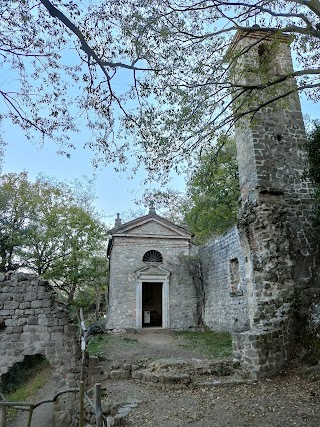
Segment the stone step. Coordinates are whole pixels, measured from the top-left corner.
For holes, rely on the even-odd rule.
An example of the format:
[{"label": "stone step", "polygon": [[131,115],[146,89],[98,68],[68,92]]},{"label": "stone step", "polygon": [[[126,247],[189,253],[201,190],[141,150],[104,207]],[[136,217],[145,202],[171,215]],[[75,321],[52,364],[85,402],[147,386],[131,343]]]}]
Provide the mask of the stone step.
[{"label": "stone step", "polygon": [[155,385],[171,385],[175,386],[180,385],[181,387],[189,385],[193,382],[198,381],[201,376],[207,376],[212,380],[213,376],[224,377],[232,375],[235,369],[232,360],[223,360],[215,362],[197,360],[191,361],[187,361],[179,359],[160,359],[152,362],[140,365],[122,364],[113,364],[106,369],[102,376],[105,379],[111,379],[115,380],[126,379],[131,379]]}]

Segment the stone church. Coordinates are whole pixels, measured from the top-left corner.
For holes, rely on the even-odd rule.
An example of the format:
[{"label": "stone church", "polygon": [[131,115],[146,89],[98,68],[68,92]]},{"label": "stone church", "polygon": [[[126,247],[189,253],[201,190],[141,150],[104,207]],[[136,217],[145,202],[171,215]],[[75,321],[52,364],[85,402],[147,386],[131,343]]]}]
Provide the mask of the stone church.
[{"label": "stone church", "polygon": [[115,222],[115,228],[110,231],[112,238],[109,243],[108,253],[110,258],[109,308],[108,317],[108,328],[131,328],[140,329],[148,326],[185,329],[194,325],[194,317],[195,297],[191,277],[183,273],[179,265],[182,261],[181,255],[190,256],[194,251],[194,246],[191,242],[192,233],[157,215],[153,206],[151,206],[148,214],[122,225],[119,216]]},{"label": "stone church", "polygon": [[[242,205],[239,211],[237,225],[212,242],[202,247],[192,245],[190,233],[157,215],[152,206],[148,214],[122,225],[118,217],[109,245],[110,273],[108,328],[142,328],[152,326],[177,329],[185,329],[197,325],[199,306],[199,290],[183,259],[196,256],[199,260],[202,291],[202,321],[209,328],[233,332],[234,358],[257,377],[277,372],[290,358],[301,326],[306,321],[303,317],[312,305],[310,295],[319,292],[319,256],[312,223],[314,208],[314,187],[303,175],[309,161],[305,148],[306,136],[298,93],[294,90],[296,83],[291,77],[287,82],[290,95],[271,108],[267,105],[257,110],[253,121],[246,115],[237,120],[235,130],[240,187]],[[278,77],[293,71],[289,37],[272,33],[261,33],[258,28],[251,32],[238,31],[226,57],[238,57],[231,65],[233,83],[247,86],[261,84],[261,98],[247,98],[248,106],[253,109],[268,94],[259,78],[259,67],[266,64],[266,53],[272,44],[272,55],[268,59],[269,72]],[[309,301],[309,308],[301,306],[301,301]]]},{"label": "stone church", "polygon": [[[157,215],[152,204],[147,215],[122,224],[119,215],[112,230],[108,250],[110,262],[109,307],[107,318],[107,329],[141,329],[150,327],[180,329],[186,329],[202,324],[211,329],[232,332],[234,360],[254,378],[272,375],[280,371],[291,358],[298,342],[303,345],[303,338],[311,323],[313,330],[320,331],[320,257],[317,236],[312,221],[314,213],[314,186],[303,176],[309,161],[305,147],[306,137],[299,98],[293,77],[283,83],[290,94],[272,108],[268,105],[256,110],[254,121],[245,116],[237,118],[235,129],[241,200],[237,224],[221,236],[199,248],[192,243],[192,233]],[[0,333],[0,383],[14,365],[23,361],[25,355],[44,355],[55,370],[56,389],[76,387],[79,381],[81,352],[78,340],[77,327],[72,323],[64,306],[56,300],[53,290],[48,283],[32,275],[9,272],[0,275]],[[280,79],[293,71],[289,37],[275,33],[260,32],[256,27],[253,32],[238,31],[226,57],[235,58],[231,66],[231,75],[236,87],[255,85],[261,86],[261,95],[258,101],[265,101],[265,85],[259,78],[259,67],[268,65],[268,71]],[[58,401],[55,410],[56,425],[76,425],[79,402],[75,393]],[[246,102],[250,109],[255,109],[257,100],[249,97]],[[273,56],[266,57],[268,50]]]}]

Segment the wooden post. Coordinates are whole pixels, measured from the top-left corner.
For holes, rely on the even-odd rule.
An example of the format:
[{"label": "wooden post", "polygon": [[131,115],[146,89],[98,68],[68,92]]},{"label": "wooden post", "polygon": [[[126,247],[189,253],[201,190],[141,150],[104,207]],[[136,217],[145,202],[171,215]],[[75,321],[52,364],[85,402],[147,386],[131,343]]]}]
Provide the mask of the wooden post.
[{"label": "wooden post", "polygon": [[28,416],[27,427],[31,427],[32,418],[33,414],[34,406],[32,405],[30,405]]},{"label": "wooden post", "polygon": [[[6,406],[0,406],[0,427],[5,427],[6,421]],[[1,392],[0,394],[0,400],[5,400]]]},{"label": "wooden post", "polygon": [[84,427],[84,382],[82,381],[80,381],[79,400],[79,427]]},{"label": "wooden post", "polygon": [[101,403],[101,385],[100,383],[96,383],[94,386],[94,403],[95,407],[96,423],[96,427],[103,427],[103,413]]}]

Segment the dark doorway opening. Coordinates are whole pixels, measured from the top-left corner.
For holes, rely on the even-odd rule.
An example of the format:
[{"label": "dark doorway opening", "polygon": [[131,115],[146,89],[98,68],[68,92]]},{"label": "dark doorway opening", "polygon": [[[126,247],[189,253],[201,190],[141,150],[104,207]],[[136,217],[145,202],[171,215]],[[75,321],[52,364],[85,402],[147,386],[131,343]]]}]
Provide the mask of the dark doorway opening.
[{"label": "dark doorway opening", "polygon": [[143,327],[162,327],[162,283],[146,282],[142,282],[142,323]]}]

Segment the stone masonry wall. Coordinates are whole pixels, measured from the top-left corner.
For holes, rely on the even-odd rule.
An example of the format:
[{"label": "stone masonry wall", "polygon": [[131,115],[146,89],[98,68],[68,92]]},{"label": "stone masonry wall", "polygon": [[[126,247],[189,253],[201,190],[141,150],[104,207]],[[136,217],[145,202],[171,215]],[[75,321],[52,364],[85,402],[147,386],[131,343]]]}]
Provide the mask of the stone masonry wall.
[{"label": "stone masonry wall", "polygon": [[290,253],[290,236],[286,222],[286,210],[284,202],[277,203],[261,203],[258,207],[248,203],[240,213],[238,226],[244,254],[246,255],[246,275],[248,310],[250,327],[248,331],[233,335],[234,357],[241,362],[242,368],[250,372],[253,377],[257,378],[267,375],[272,375],[279,371],[290,359],[295,343],[295,289],[292,271],[293,262]]},{"label": "stone masonry wall", "polygon": [[[46,357],[54,371],[55,385],[56,390],[72,387],[78,387],[80,376],[80,350],[77,339],[77,326],[71,323],[66,310],[56,302],[53,289],[47,282],[32,275],[9,272],[0,276],[0,376],[6,373],[17,363],[23,361],[25,355],[33,355],[40,354]],[[55,426],[71,426],[76,425],[78,406],[75,393],[62,395],[55,407]]]},{"label": "stone masonry wall", "polygon": [[[235,226],[222,236],[214,241],[199,249],[199,253],[201,260],[206,299],[204,314],[204,320],[206,325],[212,329],[234,332],[247,329],[249,325],[247,307],[247,290],[245,272],[245,260],[242,251],[238,230]],[[231,260],[238,260],[239,270],[239,282],[232,284]],[[237,286],[234,289],[233,285]]]},{"label": "stone masonry wall", "polygon": [[[289,241],[295,279],[297,286],[304,286],[311,281],[313,275],[312,268],[315,249],[314,235],[312,227],[314,188],[310,181],[303,177],[308,163],[308,156],[305,148],[306,136],[298,92],[294,93],[270,107],[265,107],[259,110],[252,121],[248,118],[238,122],[236,128],[237,156],[238,161],[241,195],[243,203],[262,204],[282,204],[285,209],[285,223],[290,237]],[[237,82],[247,84],[261,82],[258,71],[259,65],[259,48],[261,44],[271,46],[272,62],[270,69],[273,78],[293,71],[289,37],[282,36],[278,39],[271,36],[266,39],[266,35],[257,32],[241,39],[237,45],[247,50],[250,45],[254,45],[247,54],[242,56],[236,68]],[[261,91],[259,99],[250,98],[250,108],[254,108],[261,100],[271,95],[268,91]],[[296,86],[295,80],[291,78],[281,90],[294,90]],[[263,42],[257,43],[262,36]],[[248,69],[248,60],[251,65]],[[278,94],[272,93],[273,97]]]},{"label": "stone masonry wall", "polygon": [[[142,262],[143,255],[150,250],[157,250],[163,255],[163,263],[160,264],[163,268],[171,272],[169,280],[170,327],[176,329],[186,329],[195,324],[195,312],[196,302],[195,293],[192,280],[187,271],[183,269],[179,260],[180,255],[190,255],[190,244],[187,240],[171,238],[158,238],[155,235],[153,238],[135,237],[119,237],[115,236],[110,261],[109,307],[107,326],[110,329],[117,328],[136,328],[136,307],[137,271],[147,265]],[[157,233],[161,233],[160,229]]]},{"label": "stone masonry wall", "polygon": [[[266,107],[259,110],[252,121],[248,118],[237,122],[236,135],[242,206],[239,216],[239,230],[241,243],[246,260],[246,276],[250,330],[234,336],[235,355],[244,367],[256,377],[276,373],[290,359],[298,330],[303,323],[303,319],[298,317],[297,304],[301,299],[298,294],[313,287],[320,286],[316,282],[315,266],[319,266],[312,222],[314,189],[309,181],[303,177],[308,161],[304,146],[306,137],[298,94],[296,91],[270,108]],[[259,47],[262,43],[271,45],[272,59],[269,63],[271,78],[292,71],[292,63],[289,40],[285,35],[278,38],[271,33],[270,37],[262,36],[258,31],[247,36],[242,34],[237,40],[237,48],[246,50],[248,53],[242,56],[234,70],[234,79],[239,83],[248,84],[264,82],[258,71],[259,64]],[[267,99],[270,93],[261,91],[259,99],[253,96],[248,100],[250,108],[254,108],[262,100]],[[294,90],[295,86],[294,78],[286,81],[286,89]]]}]

